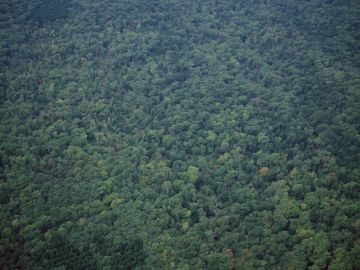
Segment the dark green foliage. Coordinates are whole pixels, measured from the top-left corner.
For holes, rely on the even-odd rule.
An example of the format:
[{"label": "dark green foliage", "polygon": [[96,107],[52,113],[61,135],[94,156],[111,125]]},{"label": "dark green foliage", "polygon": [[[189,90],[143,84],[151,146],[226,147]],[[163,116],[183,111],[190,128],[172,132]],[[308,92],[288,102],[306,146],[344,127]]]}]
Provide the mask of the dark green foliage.
[{"label": "dark green foliage", "polygon": [[291,0],[257,1],[99,0],[27,1],[0,1],[0,269],[330,269],[359,269],[360,231],[360,158],[359,3],[355,1],[299,1]]},{"label": "dark green foliage", "polygon": [[141,266],[143,263],[145,258],[145,254],[143,250],[143,242],[139,239],[133,239],[135,240],[125,242],[118,244],[114,245],[108,252],[110,259],[110,263],[111,269],[116,269],[120,270],[127,269],[133,269],[137,266]]},{"label": "dark green foliage", "polygon": [[32,19],[34,19],[42,23],[50,22],[54,21],[58,19],[63,19],[67,17],[69,13],[69,8],[71,5],[72,0],[41,0],[39,5],[34,8],[32,15]]},{"label": "dark green foliage", "polygon": [[70,241],[63,236],[59,235],[53,235],[47,240],[43,249],[36,252],[29,257],[34,261],[36,266],[46,269],[61,267],[63,267],[66,269],[96,269],[96,262],[93,254],[86,248],[79,249],[75,244],[71,244]]}]

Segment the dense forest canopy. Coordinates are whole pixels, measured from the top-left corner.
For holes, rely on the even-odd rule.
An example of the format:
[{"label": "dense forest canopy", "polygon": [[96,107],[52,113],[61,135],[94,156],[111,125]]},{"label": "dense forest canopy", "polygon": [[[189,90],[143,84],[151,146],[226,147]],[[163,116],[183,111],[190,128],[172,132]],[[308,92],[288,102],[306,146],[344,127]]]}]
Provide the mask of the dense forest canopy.
[{"label": "dense forest canopy", "polygon": [[181,0],[3,0],[0,4],[0,269],[303,269],[360,270],[360,78],[359,74],[360,5],[358,1],[330,0],[297,1],[293,0]]}]

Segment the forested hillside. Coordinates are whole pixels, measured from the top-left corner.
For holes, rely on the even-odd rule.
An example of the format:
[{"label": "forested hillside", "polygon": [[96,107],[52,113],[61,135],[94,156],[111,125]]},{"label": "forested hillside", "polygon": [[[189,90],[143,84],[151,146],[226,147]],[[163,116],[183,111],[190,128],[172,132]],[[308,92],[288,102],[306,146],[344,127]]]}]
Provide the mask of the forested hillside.
[{"label": "forested hillside", "polygon": [[173,269],[360,270],[360,49],[360,3],[354,0],[225,0],[2,0],[0,7],[0,269]]}]

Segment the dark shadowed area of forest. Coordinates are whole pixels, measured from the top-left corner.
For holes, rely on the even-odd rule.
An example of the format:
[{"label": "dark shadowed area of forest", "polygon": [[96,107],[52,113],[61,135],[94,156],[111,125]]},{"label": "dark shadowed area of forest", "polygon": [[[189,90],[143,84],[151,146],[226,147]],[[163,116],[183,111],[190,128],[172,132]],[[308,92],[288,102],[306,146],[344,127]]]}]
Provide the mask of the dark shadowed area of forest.
[{"label": "dark shadowed area of forest", "polygon": [[360,262],[360,3],[354,0],[225,0],[2,0],[0,4],[0,269],[119,269],[300,270],[360,270]]}]

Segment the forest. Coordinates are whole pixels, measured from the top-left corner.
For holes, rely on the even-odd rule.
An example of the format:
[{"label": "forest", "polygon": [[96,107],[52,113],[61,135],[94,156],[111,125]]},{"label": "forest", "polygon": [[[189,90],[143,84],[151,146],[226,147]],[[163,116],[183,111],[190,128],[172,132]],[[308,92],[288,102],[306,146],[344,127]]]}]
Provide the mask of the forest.
[{"label": "forest", "polygon": [[71,269],[107,269],[252,270],[360,270],[360,2],[355,0],[115,0],[2,0],[0,4],[0,269],[60,270]]}]

